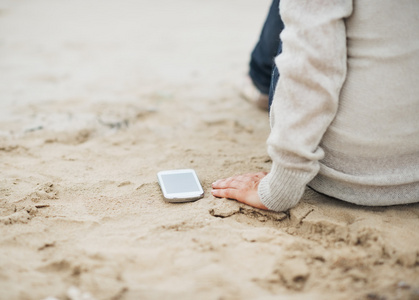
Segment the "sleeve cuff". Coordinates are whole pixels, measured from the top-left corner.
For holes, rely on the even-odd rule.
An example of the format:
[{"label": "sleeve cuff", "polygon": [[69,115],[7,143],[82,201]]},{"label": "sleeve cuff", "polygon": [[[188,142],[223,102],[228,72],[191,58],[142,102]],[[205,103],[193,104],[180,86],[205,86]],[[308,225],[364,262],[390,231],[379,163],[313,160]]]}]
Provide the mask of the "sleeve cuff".
[{"label": "sleeve cuff", "polygon": [[261,201],[268,209],[279,212],[287,210],[297,205],[301,198],[305,190],[306,185],[311,181],[314,176],[311,172],[307,172],[300,170],[289,170],[279,166],[274,163],[269,174],[263,178],[259,184],[258,193]]}]

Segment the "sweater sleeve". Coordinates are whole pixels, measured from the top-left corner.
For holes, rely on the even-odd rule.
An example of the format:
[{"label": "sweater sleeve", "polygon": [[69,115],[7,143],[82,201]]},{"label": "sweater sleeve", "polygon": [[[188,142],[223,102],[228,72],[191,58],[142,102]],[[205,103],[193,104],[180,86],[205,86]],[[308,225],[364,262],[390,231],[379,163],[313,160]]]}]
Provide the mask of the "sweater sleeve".
[{"label": "sweater sleeve", "polygon": [[281,0],[280,5],[281,16],[285,25],[281,37],[283,44],[283,51],[275,60],[280,74],[280,78],[277,84],[271,109],[271,132],[267,142],[269,154],[273,162],[270,173],[260,182],[258,192],[262,203],[268,208],[275,211],[284,211],[296,205],[302,197],[306,186],[319,171],[319,160],[324,157],[324,152],[319,146],[322,137],[337,113],[339,94],[346,76],[346,32],[344,19],[352,14],[352,0]]}]

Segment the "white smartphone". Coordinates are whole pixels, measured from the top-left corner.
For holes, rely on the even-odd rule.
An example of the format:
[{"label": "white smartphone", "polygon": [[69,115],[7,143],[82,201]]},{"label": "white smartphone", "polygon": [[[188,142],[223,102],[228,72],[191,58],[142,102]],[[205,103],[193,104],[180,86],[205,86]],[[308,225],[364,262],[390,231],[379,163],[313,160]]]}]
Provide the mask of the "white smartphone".
[{"label": "white smartphone", "polygon": [[204,196],[204,192],[196,173],[193,169],[180,169],[178,170],[174,170],[160,171],[157,175],[159,184],[161,188],[163,195],[164,199],[168,202],[186,202],[198,200]]}]

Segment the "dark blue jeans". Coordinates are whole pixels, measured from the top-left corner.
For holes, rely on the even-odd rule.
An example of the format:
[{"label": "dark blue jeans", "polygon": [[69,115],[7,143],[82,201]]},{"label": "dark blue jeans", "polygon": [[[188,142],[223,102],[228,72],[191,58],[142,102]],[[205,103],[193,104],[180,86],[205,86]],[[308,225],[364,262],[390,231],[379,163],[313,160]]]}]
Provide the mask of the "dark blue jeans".
[{"label": "dark blue jeans", "polygon": [[264,94],[269,94],[269,102],[271,105],[274,90],[279,77],[278,71],[274,63],[274,57],[282,52],[282,45],[279,36],[284,27],[279,11],[279,0],[273,0],[259,38],[259,40],[251,54],[249,75],[257,89]]}]

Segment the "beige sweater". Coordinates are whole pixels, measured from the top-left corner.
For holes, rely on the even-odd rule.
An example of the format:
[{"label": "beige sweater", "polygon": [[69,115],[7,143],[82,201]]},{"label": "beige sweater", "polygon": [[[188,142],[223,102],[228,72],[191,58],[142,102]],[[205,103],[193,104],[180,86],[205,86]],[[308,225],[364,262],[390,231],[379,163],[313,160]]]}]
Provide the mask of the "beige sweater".
[{"label": "beige sweater", "polygon": [[281,0],[280,11],[286,28],[281,35],[284,52],[275,59],[280,74],[271,111],[271,133],[267,141],[269,153],[273,161],[271,172],[259,184],[259,194],[264,205],[275,211],[283,211],[297,205],[307,185],[319,192],[336,198],[361,205],[394,205],[419,201],[419,0]]}]

